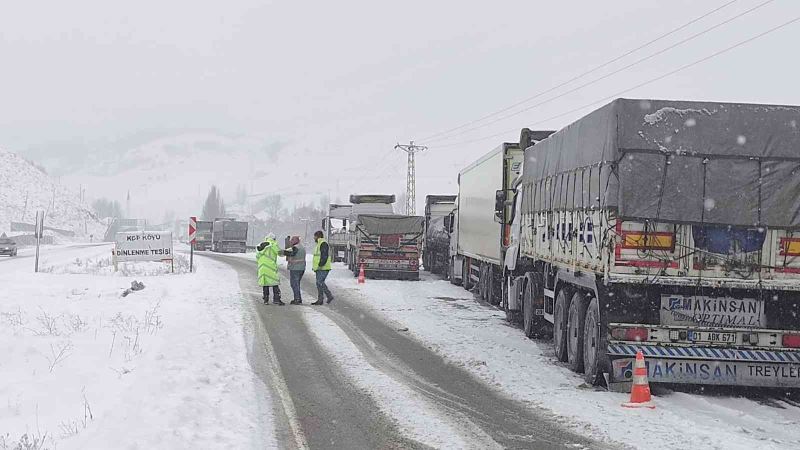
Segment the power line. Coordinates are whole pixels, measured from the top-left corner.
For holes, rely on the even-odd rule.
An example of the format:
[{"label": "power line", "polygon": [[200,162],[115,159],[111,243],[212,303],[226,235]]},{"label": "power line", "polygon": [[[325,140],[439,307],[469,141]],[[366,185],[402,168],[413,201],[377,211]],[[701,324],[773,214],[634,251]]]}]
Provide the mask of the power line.
[{"label": "power line", "polygon": [[[800,16],[793,19],[718,51],[668,72],[659,76],[625,89],[603,98],[570,110],[541,120],[527,125],[532,126],[541,124],[573,113],[581,110],[618,97],[623,94],[663,79],[689,68],[707,61],[760,38],[792,24],[796,22],[800,21]],[[440,145],[434,147],[439,148],[461,145],[481,141],[500,136],[519,129],[518,127],[488,136],[456,143]]]},{"label": "power line", "polygon": [[507,111],[544,95],[568,84],[622,59],[660,40],[685,28],[729,6],[739,0],[732,0],[692,20],[637,47],[593,68],[563,82],[557,85],[511,105],[482,117],[456,127],[425,137],[422,141],[426,142],[444,134],[448,134],[452,132],[469,126]]},{"label": "power line", "polygon": [[[775,0],[768,0],[725,20],[675,43],[656,52],[639,59],[629,64],[611,72],[570,89],[562,93],[522,109],[495,119],[477,126],[466,129],[465,131],[471,131],[479,129],[531,110],[582,89],[624,71],[682,45],[746,15],[774,1]],[[445,136],[426,141],[428,142],[452,138]],[[552,91],[554,88],[544,92]]]}]

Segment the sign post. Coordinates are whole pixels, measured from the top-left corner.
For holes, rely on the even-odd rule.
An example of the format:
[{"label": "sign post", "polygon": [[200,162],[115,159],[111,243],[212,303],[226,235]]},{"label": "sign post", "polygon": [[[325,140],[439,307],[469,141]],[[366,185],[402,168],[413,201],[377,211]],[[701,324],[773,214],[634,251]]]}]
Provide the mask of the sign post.
[{"label": "sign post", "polygon": [[36,240],[35,263],[35,272],[38,273],[39,265],[40,241],[43,233],[44,211],[36,211],[36,219],[34,227],[34,233]]},{"label": "sign post", "polygon": [[197,218],[195,216],[191,216],[189,220],[188,231],[188,239],[190,246],[190,273],[193,273],[193,251],[196,241]]}]

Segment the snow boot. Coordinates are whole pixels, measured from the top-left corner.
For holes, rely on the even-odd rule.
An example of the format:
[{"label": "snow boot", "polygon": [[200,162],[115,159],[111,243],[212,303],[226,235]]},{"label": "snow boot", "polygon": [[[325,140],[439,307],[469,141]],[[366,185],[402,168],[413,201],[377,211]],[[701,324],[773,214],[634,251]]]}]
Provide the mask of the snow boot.
[{"label": "snow boot", "polygon": [[283,302],[279,299],[279,298],[276,298],[273,302],[273,304],[281,306],[286,304]]},{"label": "snow boot", "polygon": [[334,296],[333,298],[332,296],[327,299],[327,304],[329,304],[333,302],[334,298]]},{"label": "snow boot", "polygon": [[302,300],[300,299],[295,299],[289,303],[291,304],[289,305],[298,305],[302,304]]},{"label": "snow boot", "polygon": [[319,300],[311,304],[312,305],[316,306],[321,305],[323,305],[324,304],[322,299],[319,299]]}]

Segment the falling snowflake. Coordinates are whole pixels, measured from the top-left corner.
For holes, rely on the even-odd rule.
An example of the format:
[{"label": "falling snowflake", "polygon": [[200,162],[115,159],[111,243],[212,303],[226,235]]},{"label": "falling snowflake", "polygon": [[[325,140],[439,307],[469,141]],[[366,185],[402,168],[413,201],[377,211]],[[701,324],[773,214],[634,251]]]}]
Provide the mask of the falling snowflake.
[{"label": "falling snowflake", "polygon": [[706,211],[710,211],[715,208],[715,200],[712,198],[706,198],[704,201],[704,207]]},{"label": "falling snowflake", "polygon": [[746,141],[746,137],[742,135],[739,135],[737,138],[737,143],[740,145],[745,145]]},{"label": "falling snowflake", "polygon": [[690,118],[686,120],[684,124],[687,127],[693,127],[696,125],[696,121],[694,118]]}]

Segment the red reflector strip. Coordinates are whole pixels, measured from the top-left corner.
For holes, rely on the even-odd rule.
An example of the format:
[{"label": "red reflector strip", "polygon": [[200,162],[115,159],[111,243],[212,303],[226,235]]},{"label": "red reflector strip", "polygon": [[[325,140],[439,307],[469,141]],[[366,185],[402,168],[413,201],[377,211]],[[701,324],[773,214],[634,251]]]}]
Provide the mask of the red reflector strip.
[{"label": "red reflector strip", "polygon": [[800,335],[796,334],[784,334],[782,341],[784,347],[795,348],[800,348]]}]

